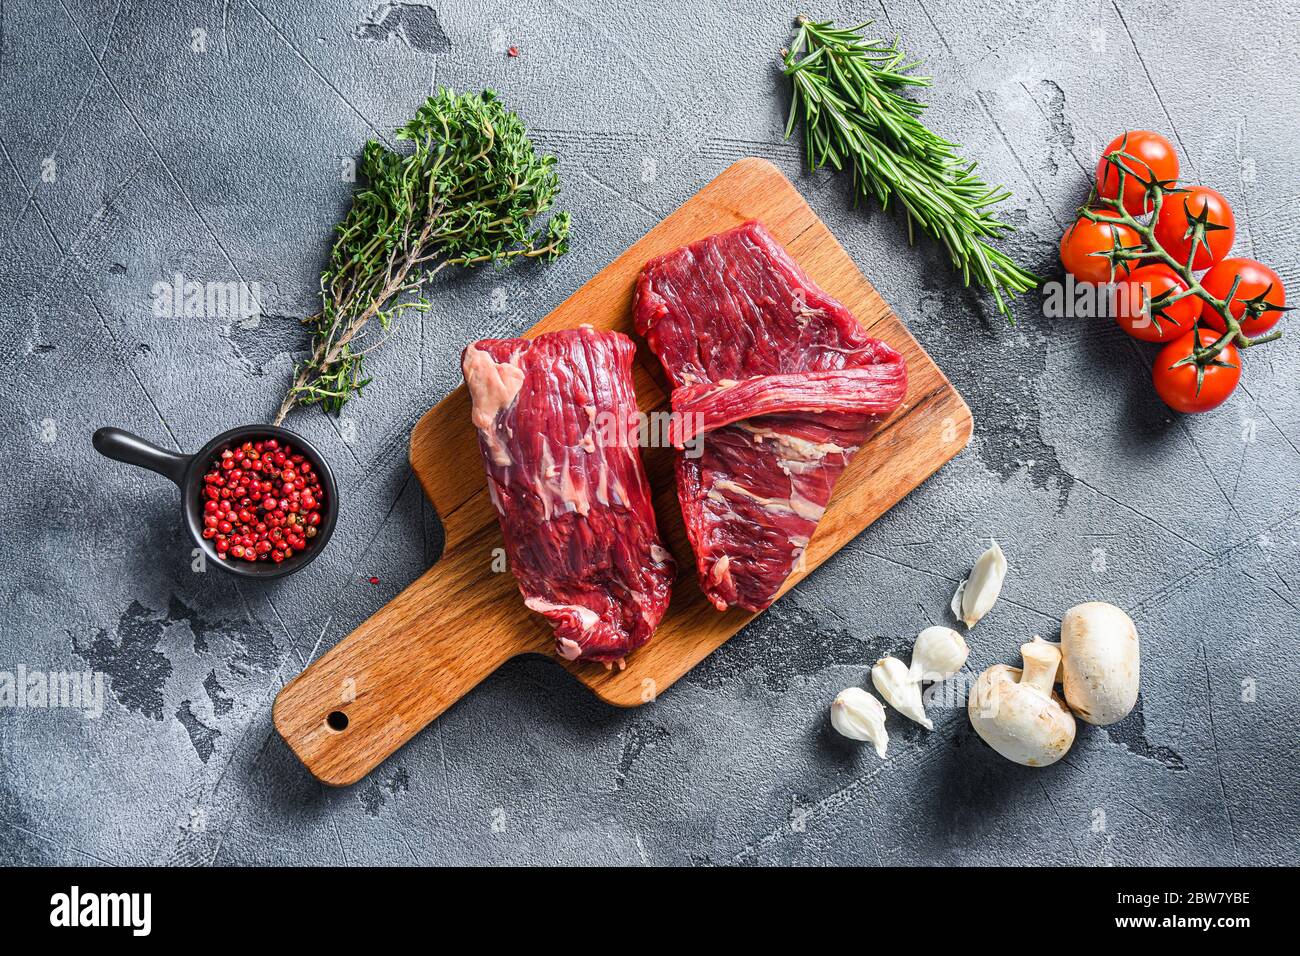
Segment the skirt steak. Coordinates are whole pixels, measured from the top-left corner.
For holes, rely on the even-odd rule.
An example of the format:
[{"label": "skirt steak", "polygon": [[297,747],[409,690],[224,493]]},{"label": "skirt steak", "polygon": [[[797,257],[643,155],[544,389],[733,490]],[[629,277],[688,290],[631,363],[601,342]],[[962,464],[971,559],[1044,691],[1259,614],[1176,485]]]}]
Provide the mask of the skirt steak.
[{"label": "skirt steak", "polygon": [[719,611],[735,605],[755,612],[767,607],[800,561],[840,475],[857,449],[904,400],[907,368],[900,353],[868,335],[846,309],[819,289],[759,222],[753,221],[649,261],[638,278],[635,325],[659,358],[673,387],[673,441],[677,448],[678,493],[689,538],[694,548],[701,588]]},{"label": "skirt steak", "polygon": [[658,533],[648,484],[637,446],[638,410],[630,374],[635,344],[625,335],[582,328],[544,334],[534,339],[485,339],[464,349],[462,364],[487,475],[489,495],[499,518],[509,562],[527,606],[545,616],[554,628],[559,656],[621,664],[625,655],[649,641],[668,604],[676,566]]}]

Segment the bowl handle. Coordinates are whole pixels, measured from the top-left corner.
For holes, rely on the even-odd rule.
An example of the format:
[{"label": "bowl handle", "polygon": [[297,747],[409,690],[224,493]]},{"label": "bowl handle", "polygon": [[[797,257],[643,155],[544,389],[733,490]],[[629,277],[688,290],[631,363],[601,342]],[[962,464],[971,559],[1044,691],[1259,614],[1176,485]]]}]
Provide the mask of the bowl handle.
[{"label": "bowl handle", "polygon": [[191,460],[190,457],[163,449],[131,433],[115,427],[102,427],[95,432],[92,439],[94,448],[101,454],[112,459],[148,469],[166,477],[183,489],[184,476]]}]

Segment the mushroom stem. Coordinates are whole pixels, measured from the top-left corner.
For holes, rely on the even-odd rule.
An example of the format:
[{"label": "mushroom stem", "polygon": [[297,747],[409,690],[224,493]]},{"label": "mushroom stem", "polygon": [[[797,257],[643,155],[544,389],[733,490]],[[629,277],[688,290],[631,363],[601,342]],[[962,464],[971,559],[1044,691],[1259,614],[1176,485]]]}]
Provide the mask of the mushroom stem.
[{"label": "mushroom stem", "polygon": [[1062,659],[1060,648],[1036,635],[1032,641],[1021,646],[1020,650],[1023,660],[1023,671],[1020,684],[1031,686],[1045,696],[1051,696],[1053,684]]}]

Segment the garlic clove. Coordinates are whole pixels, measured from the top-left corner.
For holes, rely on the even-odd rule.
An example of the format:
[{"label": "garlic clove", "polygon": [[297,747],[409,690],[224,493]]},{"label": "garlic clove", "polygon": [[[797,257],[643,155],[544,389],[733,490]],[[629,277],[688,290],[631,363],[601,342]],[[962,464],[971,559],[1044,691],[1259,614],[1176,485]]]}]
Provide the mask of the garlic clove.
[{"label": "garlic clove", "polygon": [[956,630],[943,626],[933,626],[925,629],[917,636],[911,657],[910,678],[915,681],[937,682],[946,680],[958,672],[966,662],[969,652],[966,641]]},{"label": "garlic clove", "polygon": [[933,722],[926,716],[922,700],[920,683],[912,680],[907,665],[893,657],[886,657],[879,660],[872,670],[872,682],[885,701],[900,713],[929,730],[933,729]]},{"label": "garlic clove", "polygon": [[872,695],[859,687],[851,687],[842,691],[831,705],[831,723],[835,730],[844,736],[854,740],[872,742],[879,757],[886,758],[888,736],[885,726],[885,711],[880,702]]},{"label": "garlic clove", "polygon": [[953,614],[971,629],[992,607],[999,596],[1008,567],[1005,556],[995,539],[989,549],[984,552],[976,562],[970,575],[959,585],[951,603]]}]

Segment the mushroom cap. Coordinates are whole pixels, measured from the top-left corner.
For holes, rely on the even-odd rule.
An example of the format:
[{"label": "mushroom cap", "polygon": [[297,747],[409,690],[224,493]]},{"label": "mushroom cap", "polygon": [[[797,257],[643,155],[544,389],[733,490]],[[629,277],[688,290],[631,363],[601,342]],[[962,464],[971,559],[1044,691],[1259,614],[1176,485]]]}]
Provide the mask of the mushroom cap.
[{"label": "mushroom cap", "polygon": [[1020,681],[1022,670],[1008,665],[993,665],[980,675],[968,699],[968,717],[979,736],[1003,757],[1025,766],[1042,767],[1056,762],[1068,751],[1074,740],[1076,727],[1074,718],[1059,696],[1054,693],[1048,695]]},{"label": "mushroom cap", "polygon": [[1061,631],[1062,677],[1064,695],[1071,709],[1084,721],[1101,726],[1112,724],[1126,717],[1137,703],[1140,679],[1140,646],[1134,622],[1122,609],[1104,602],[1088,602],[1071,608],[1063,618]]}]

